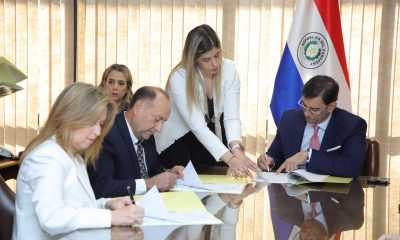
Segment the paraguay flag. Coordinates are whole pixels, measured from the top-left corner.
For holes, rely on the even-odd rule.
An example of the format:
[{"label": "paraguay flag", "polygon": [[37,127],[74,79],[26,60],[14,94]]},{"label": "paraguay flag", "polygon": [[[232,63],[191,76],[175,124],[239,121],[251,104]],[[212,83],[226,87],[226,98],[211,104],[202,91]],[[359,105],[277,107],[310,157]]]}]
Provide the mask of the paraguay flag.
[{"label": "paraguay flag", "polygon": [[292,109],[300,109],[297,103],[301,96],[301,91],[305,83],[311,78],[316,75],[326,75],[331,77],[337,81],[340,87],[338,99],[338,107],[351,112],[351,102],[350,85],[344,49],[339,10],[338,0],[298,0],[296,6],[296,11],[276,77],[270,106],[276,126],[277,126],[284,111]]}]

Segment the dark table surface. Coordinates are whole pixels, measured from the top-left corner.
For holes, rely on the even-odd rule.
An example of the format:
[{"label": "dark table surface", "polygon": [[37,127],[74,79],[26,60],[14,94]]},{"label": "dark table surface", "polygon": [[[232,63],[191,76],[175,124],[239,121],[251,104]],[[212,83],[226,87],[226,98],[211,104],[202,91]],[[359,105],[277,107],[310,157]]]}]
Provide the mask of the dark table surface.
[{"label": "dark table surface", "polygon": [[[361,177],[348,184],[318,184],[308,185],[312,190],[296,196],[289,196],[288,193],[293,194],[293,189],[284,184],[251,183],[245,189],[242,195],[206,194],[199,196],[207,208],[216,211],[214,215],[223,221],[224,225],[177,226],[149,227],[114,227],[110,229],[80,230],[64,236],[60,236],[55,239],[228,239],[299,239],[301,229],[301,234],[319,232],[332,239],[339,236],[343,239],[376,239],[378,235],[386,232],[386,226],[378,223],[368,206],[377,208],[379,204],[373,204],[374,198],[387,190],[387,186],[375,186],[367,183],[367,177]],[[322,221],[311,220],[305,221],[305,213],[304,206],[310,203],[318,202],[321,210],[319,217]],[[236,199],[244,200],[237,205],[227,204],[221,208],[221,202],[215,201],[217,206],[213,206],[215,199]],[[219,168],[218,173],[224,173]],[[323,239],[318,236],[314,239]]]}]

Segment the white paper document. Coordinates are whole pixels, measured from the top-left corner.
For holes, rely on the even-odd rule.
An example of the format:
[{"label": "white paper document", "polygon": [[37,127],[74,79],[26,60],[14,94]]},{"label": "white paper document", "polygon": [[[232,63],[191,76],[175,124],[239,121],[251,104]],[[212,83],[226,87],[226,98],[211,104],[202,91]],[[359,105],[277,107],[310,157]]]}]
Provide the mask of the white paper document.
[{"label": "white paper document", "polygon": [[237,194],[241,194],[246,184],[242,183],[235,184],[221,183],[203,183],[200,178],[195,169],[191,161],[187,165],[184,170],[184,179],[178,179],[175,187],[170,191],[188,191],[203,192],[218,193]]},{"label": "white paper document", "polygon": [[331,176],[327,175],[317,174],[308,172],[304,169],[298,169],[288,173],[281,173],[277,174],[274,172],[263,172],[258,174],[257,179],[258,181],[262,181],[262,179],[270,183],[289,183],[294,184],[315,183],[321,182],[326,183],[347,183],[351,182],[352,178],[338,177]]},{"label": "white paper document", "polygon": [[263,182],[261,181],[266,181],[270,183],[288,183],[288,174],[286,173],[281,173],[277,174],[274,172],[262,172],[257,175],[257,181]]},{"label": "white paper document", "polygon": [[180,212],[168,211],[164,204],[159,192],[157,188],[153,187],[139,200],[137,202],[138,205],[144,208],[144,217],[143,222],[138,226],[154,226],[177,225],[192,225],[215,224],[222,224],[222,222],[204,209],[205,210],[199,211],[184,211]]},{"label": "white paper document", "polygon": [[277,174],[274,172],[263,172],[258,175],[260,178],[265,180],[269,182],[270,183],[288,183],[295,184],[300,180],[306,180],[310,182],[321,182],[330,175],[324,175],[312,173],[307,171],[303,169],[298,169],[289,173],[281,173]]},{"label": "white paper document", "polygon": [[178,179],[176,185],[186,187],[186,189],[194,188],[200,190],[211,192],[213,192],[213,188],[202,183],[191,161],[189,161],[189,162],[185,168],[183,174],[184,172],[184,179]]},{"label": "white paper document", "polygon": [[296,183],[297,180],[307,180],[311,182],[321,182],[328,177],[329,177],[329,175],[325,175],[308,172],[304,169],[297,169],[297,170],[290,172],[289,175],[290,183]]}]

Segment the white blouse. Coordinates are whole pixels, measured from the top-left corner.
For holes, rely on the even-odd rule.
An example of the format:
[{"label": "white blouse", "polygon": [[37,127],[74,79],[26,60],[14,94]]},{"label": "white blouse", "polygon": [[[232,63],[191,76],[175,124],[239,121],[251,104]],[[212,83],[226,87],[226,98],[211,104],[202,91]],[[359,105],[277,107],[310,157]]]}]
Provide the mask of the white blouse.
[{"label": "white blouse", "polygon": [[[158,153],[160,153],[174,143],[178,139],[187,134],[190,130],[203,145],[213,156],[218,162],[223,154],[230,150],[223,144],[221,139],[208,128],[204,117],[208,110],[203,106],[194,105],[191,114],[189,112],[188,101],[186,91],[186,71],[183,68],[179,69],[171,76],[169,93],[171,105],[171,113],[169,119],[165,122],[161,132],[155,134],[156,145]],[[227,141],[228,143],[235,140],[241,141],[240,106],[240,81],[239,76],[233,61],[223,58],[221,80],[221,101],[217,104],[214,91],[214,104],[215,122],[219,122],[222,113],[224,113],[224,124]],[[205,102],[206,96],[203,88],[204,84],[199,82],[199,90],[200,102]],[[219,131],[218,126],[216,126],[216,132]]]}]

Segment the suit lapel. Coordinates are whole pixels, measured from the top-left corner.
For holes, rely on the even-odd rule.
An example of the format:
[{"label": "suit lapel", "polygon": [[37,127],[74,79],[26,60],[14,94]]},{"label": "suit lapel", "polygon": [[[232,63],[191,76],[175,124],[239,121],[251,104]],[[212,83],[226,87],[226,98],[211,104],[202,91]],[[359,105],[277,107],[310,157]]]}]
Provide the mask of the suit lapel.
[{"label": "suit lapel", "polygon": [[302,111],[298,111],[297,114],[299,115],[299,119],[294,121],[295,126],[297,126],[297,127],[293,129],[293,134],[292,132],[294,147],[295,147],[294,152],[295,153],[296,153],[303,149],[301,149],[303,139],[306,123],[306,121],[304,115]]},{"label": "suit lapel", "polygon": [[296,141],[295,141],[297,149],[295,150],[299,151],[303,149],[301,149],[301,144],[303,141],[304,132],[306,128],[306,123],[307,125],[306,119],[305,119],[303,111],[298,111],[298,112],[300,115],[300,127],[294,129],[295,133],[294,131],[293,136],[295,136]]},{"label": "suit lapel", "polygon": [[333,128],[337,128],[339,126],[338,122],[340,117],[340,111],[337,109],[335,109],[332,113],[332,115],[325,132],[323,139],[321,143],[320,151],[326,151],[332,142],[334,137],[335,132],[338,132]]},{"label": "suit lapel", "polygon": [[129,131],[126,120],[124,114],[124,112],[122,112],[117,115],[116,120],[117,127],[120,135],[121,135],[124,142],[129,153],[129,157],[128,155],[127,158],[132,165],[132,169],[135,173],[134,175],[140,176],[139,166],[136,151],[133,144],[132,139],[129,133]]},{"label": "suit lapel", "polygon": [[126,121],[124,116],[124,112],[121,112],[121,113],[117,115],[117,120],[116,118],[118,130],[123,139],[123,140],[125,143],[129,152],[131,158],[133,158],[137,160],[137,157],[135,149],[133,145],[133,143],[129,133],[129,129],[128,129]]}]

